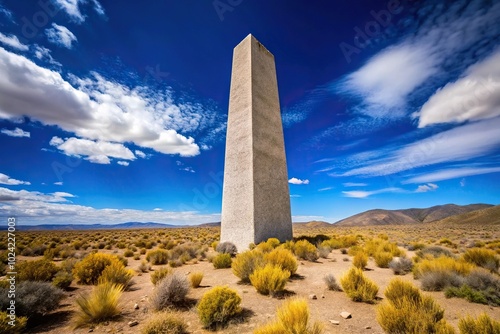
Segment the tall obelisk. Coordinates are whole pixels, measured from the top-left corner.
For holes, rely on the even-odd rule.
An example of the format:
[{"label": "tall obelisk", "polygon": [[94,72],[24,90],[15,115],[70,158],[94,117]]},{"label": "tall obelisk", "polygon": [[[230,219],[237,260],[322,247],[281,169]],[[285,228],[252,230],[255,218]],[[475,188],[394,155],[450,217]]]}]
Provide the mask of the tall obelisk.
[{"label": "tall obelisk", "polygon": [[292,228],[287,170],[282,123],[281,118],[274,56],[258,41],[251,35],[249,35],[234,48],[227,130],[221,225],[221,242],[229,241],[235,244],[240,252],[248,249],[250,243],[257,244],[272,237],[283,241],[292,239]]}]

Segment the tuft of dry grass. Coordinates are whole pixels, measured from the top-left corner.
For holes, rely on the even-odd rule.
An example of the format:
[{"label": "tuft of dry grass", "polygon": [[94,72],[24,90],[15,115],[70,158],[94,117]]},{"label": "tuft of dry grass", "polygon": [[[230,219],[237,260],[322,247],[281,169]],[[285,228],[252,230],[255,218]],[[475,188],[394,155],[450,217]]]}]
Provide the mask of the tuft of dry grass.
[{"label": "tuft of dry grass", "polygon": [[278,292],[283,291],[290,275],[289,271],[281,269],[281,267],[271,264],[267,264],[266,266],[256,269],[253,274],[251,274],[249,278],[251,283],[255,288],[258,292],[264,295],[273,295]]},{"label": "tuft of dry grass", "polygon": [[373,281],[369,279],[364,275],[362,270],[354,267],[351,267],[349,271],[342,276],[340,280],[341,285],[344,291],[353,301],[358,302],[363,302],[372,303],[375,299],[378,292],[378,287]]},{"label": "tuft of dry grass", "polygon": [[189,277],[190,283],[192,288],[197,288],[199,287],[204,276],[203,272],[194,272],[189,275]]},{"label": "tuft of dry grass", "polygon": [[74,321],[77,328],[88,324],[99,323],[113,318],[120,314],[120,311],[118,303],[123,291],[123,286],[117,284],[106,282],[96,286],[88,296],[81,296],[76,299],[77,309]]}]

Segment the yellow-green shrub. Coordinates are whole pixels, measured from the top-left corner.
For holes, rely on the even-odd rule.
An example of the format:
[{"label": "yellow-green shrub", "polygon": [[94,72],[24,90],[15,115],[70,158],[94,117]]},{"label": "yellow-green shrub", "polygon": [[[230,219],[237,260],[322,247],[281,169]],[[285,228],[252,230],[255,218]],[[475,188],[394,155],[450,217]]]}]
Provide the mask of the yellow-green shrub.
[{"label": "yellow-green shrub", "polygon": [[393,255],[389,252],[381,251],[383,252],[378,252],[373,256],[375,261],[376,265],[381,268],[388,268],[389,266],[389,264],[393,258]]},{"label": "yellow-green shrub", "polygon": [[368,257],[364,252],[360,251],[361,252],[357,252],[353,259],[353,265],[358,268],[360,269],[364,269],[366,266],[368,262]]},{"label": "yellow-green shrub", "polygon": [[236,291],[227,287],[223,287],[219,286],[212,289],[203,295],[197,307],[198,313],[202,324],[207,328],[209,328],[225,324],[232,317],[241,312],[240,304],[241,302],[241,298]]},{"label": "yellow-green shrub", "polygon": [[230,268],[231,266],[232,261],[231,254],[227,253],[219,253],[213,258],[212,263],[215,269],[219,269]]},{"label": "yellow-green shrub", "polygon": [[79,283],[84,284],[92,284],[94,285],[98,283],[99,278],[106,267],[113,264],[116,266],[122,266],[123,268],[123,263],[116,256],[108,254],[100,253],[92,253],[88,255],[82,260],[74,265],[73,270],[73,275],[77,278]]},{"label": "yellow-green shrub", "polygon": [[289,271],[291,275],[295,274],[298,268],[298,263],[295,257],[292,252],[286,249],[282,248],[276,248],[265,255],[264,258],[266,262],[280,267],[284,270]]},{"label": "yellow-green shrub", "polygon": [[442,256],[437,258],[423,259],[416,264],[413,269],[413,273],[415,278],[420,278],[424,273],[429,272],[453,272],[458,274],[464,276],[471,272],[472,269],[474,269],[474,265],[471,264],[462,260],[456,260],[456,259],[444,256]]},{"label": "yellow-green shrub", "polygon": [[310,261],[315,261],[319,258],[316,247],[308,241],[306,240],[300,240],[294,243],[293,250],[294,252],[299,258]]},{"label": "yellow-green shrub", "polygon": [[20,281],[44,281],[48,282],[52,280],[52,279],[58,271],[57,267],[52,261],[45,259],[39,259],[41,260],[19,262],[17,265],[17,279]]},{"label": "yellow-green shrub", "polygon": [[498,271],[500,264],[500,259],[493,250],[481,248],[473,248],[467,250],[463,255],[463,260],[469,263],[471,263],[484,268],[490,270],[494,272]]},{"label": "yellow-green shrub", "polygon": [[122,263],[115,262],[105,268],[102,273],[99,279],[99,283],[103,283],[107,282],[111,283],[120,284],[126,289],[131,285],[131,280],[134,275],[134,271],[130,269],[126,269]]},{"label": "yellow-green shrub", "polygon": [[290,276],[290,272],[286,270],[281,269],[281,267],[271,264],[267,264],[266,266],[258,268],[251,274],[249,278],[251,283],[256,289],[260,293],[266,295],[270,294],[272,295],[276,293],[284,290],[287,281]]},{"label": "yellow-green shrub", "polygon": [[190,283],[193,288],[197,288],[199,287],[204,276],[203,272],[194,272],[189,275],[189,277]]},{"label": "yellow-green shrub", "polygon": [[285,301],[283,304],[277,311],[277,320],[255,330],[254,334],[300,334],[319,334],[323,332],[322,326],[316,321],[311,327],[309,324],[309,318],[310,316],[309,307],[305,299],[295,298]]},{"label": "yellow-green shrub", "polygon": [[155,314],[146,324],[142,330],[142,334],[162,334],[166,333],[171,334],[183,334],[187,333],[187,324],[182,320],[180,315],[175,313],[169,312],[161,312]]},{"label": "yellow-green shrub", "polygon": [[172,274],[173,270],[167,267],[161,267],[153,272],[150,277],[151,280],[154,285],[158,284],[157,283],[168,275]]},{"label": "yellow-green shrub", "polygon": [[344,291],[353,301],[360,302],[373,302],[378,292],[378,286],[372,281],[364,275],[362,270],[354,267],[351,267],[349,271],[340,278],[340,282],[342,287]]},{"label": "yellow-green shrub", "polygon": [[246,251],[237,255],[232,262],[231,266],[233,274],[241,279],[241,281],[246,283],[250,282],[249,276],[253,273],[255,269],[264,265],[264,254],[259,250],[255,249],[250,251]]},{"label": "yellow-green shrub", "polygon": [[24,317],[16,316],[14,323],[14,327],[8,323],[12,321],[12,320],[7,313],[8,312],[0,311],[0,333],[9,334],[18,334],[22,333],[27,324],[27,317]]},{"label": "yellow-green shrub", "polygon": [[170,258],[169,252],[163,249],[158,249],[147,252],[146,256],[146,260],[150,262],[152,263],[150,264],[156,265],[167,264]]},{"label": "yellow-green shrub", "polygon": [[491,319],[487,314],[483,313],[476,320],[470,316],[468,316],[459,320],[458,326],[461,334],[500,334],[500,322],[495,320]]},{"label": "yellow-green shrub", "polygon": [[429,296],[423,296],[418,288],[407,282],[397,279],[393,279],[389,284],[385,292],[386,301],[377,307],[377,321],[386,333],[395,334],[404,333],[409,334],[432,333],[454,333],[453,328],[445,322],[443,318],[444,312],[434,300]]},{"label": "yellow-green shrub", "polygon": [[81,296],[76,299],[77,309],[75,319],[75,324],[77,328],[87,324],[96,323],[112,319],[114,317],[120,314],[118,303],[123,291],[123,287],[124,286],[112,283],[104,283],[96,286],[90,294],[86,296]]}]

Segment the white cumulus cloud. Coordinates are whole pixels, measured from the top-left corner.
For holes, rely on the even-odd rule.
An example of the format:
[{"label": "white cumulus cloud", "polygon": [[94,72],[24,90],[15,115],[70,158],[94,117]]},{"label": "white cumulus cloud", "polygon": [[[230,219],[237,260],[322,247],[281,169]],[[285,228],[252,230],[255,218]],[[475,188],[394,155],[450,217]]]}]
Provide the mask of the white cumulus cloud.
[{"label": "white cumulus cloud", "polygon": [[302,180],[294,177],[293,177],[287,181],[291,184],[298,185],[305,185],[309,184],[309,180],[307,179]]},{"label": "white cumulus cloud", "polygon": [[438,189],[438,187],[437,185],[432,183],[430,183],[423,185],[419,185],[415,191],[415,192],[419,193],[424,192],[434,191],[434,190]]},{"label": "white cumulus cloud", "polygon": [[81,139],[73,137],[64,140],[58,137],[53,137],[50,142],[51,145],[56,147],[67,155],[80,157],[83,156],[92,163],[106,164],[110,164],[110,158],[129,160],[134,160],[135,156],[128,148],[121,144],[102,141],[94,141],[85,139]]},{"label": "white cumulus cloud", "polygon": [[117,163],[120,165],[124,166],[128,166],[129,164],[129,162],[125,161],[118,161]]},{"label": "white cumulus cloud", "polygon": [[45,32],[49,41],[55,44],[66,48],[71,49],[73,45],[72,44],[77,41],[76,36],[67,28],[63,26],[59,25],[55,23],[52,23],[52,28],[45,29]]}]

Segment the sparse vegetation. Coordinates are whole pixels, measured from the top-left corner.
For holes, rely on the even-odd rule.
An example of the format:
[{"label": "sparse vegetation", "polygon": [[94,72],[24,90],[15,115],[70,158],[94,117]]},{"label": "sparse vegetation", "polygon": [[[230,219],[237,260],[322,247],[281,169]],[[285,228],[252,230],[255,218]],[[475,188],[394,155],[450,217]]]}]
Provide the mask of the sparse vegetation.
[{"label": "sparse vegetation", "polygon": [[190,283],[192,288],[197,288],[199,287],[204,276],[203,272],[193,272],[195,273],[191,273],[189,276]]},{"label": "sparse vegetation", "polygon": [[336,291],[342,291],[341,287],[340,287],[335,278],[333,274],[326,274],[323,279],[329,290]]},{"label": "sparse vegetation", "polygon": [[123,291],[123,287],[117,284],[106,282],[96,286],[89,295],[84,295],[77,298],[76,303],[78,307],[74,321],[75,323],[75,327],[80,327],[91,324],[98,323],[108,320],[110,320],[120,314],[120,311],[118,303]]},{"label": "sparse vegetation", "polygon": [[389,264],[389,269],[390,267],[393,271],[395,275],[405,275],[410,272],[412,271],[413,265],[413,261],[410,259],[406,257],[396,257],[398,258],[393,258]]},{"label": "sparse vegetation", "polygon": [[267,263],[278,266],[282,269],[288,271],[292,276],[297,271],[298,267],[298,263],[293,253],[286,249],[282,248],[274,248],[270,253],[265,254],[264,259]]},{"label": "sparse vegetation", "polygon": [[99,283],[103,283],[108,282],[122,285],[126,291],[131,285],[131,281],[134,273],[131,269],[127,269],[120,263],[115,262],[105,268],[99,278]]},{"label": "sparse vegetation", "polygon": [[233,243],[229,242],[222,242],[217,245],[215,249],[216,249],[217,252],[231,255],[232,256],[236,255],[238,251],[237,252],[237,248]]},{"label": "sparse vegetation", "polygon": [[124,267],[123,263],[121,262],[119,258],[113,255],[102,253],[91,253],[85,257],[82,261],[76,263],[73,269],[73,275],[78,279],[78,283],[83,284],[87,284],[96,285],[101,275],[106,267],[111,265]]},{"label": "sparse vegetation", "polygon": [[26,261],[20,262],[17,266],[17,277],[19,281],[39,281],[50,282],[58,271],[58,269],[52,261],[45,259],[39,259],[41,260],[30,261]]},{"label": "sparse vegetation", "polygon": [[365,302],[370,303],[374,302],[376,296],[378,292],[378,288],[376,284],[365,276],[362,270],[352,267],[348,272],[341,277],[340,282],[342,287],[344,291],[353,301],[360,302]]},{"label": "sparse vegetation", "polygon": [[454,329],[443,320],[444,311],[435,302],[431,297],[422,295],[418,288],[407,282],[397,279],[393,279],[388,286],[384,294],[387,300],[377,307],[377,321],[386,333],[393,334],[405,333],[408,334],[433,333],[454,333]]},{"label": "sparse vegetation", "polygon": [[198,314],[203,325],[207,328],[213,328],[219,326],[224,326],[233,317],[241,312],[240,302],[241,304],[241,298],[236,291],[227,287],[215,287],[203,295],[197,307]]},{"label": "sparse vegetation", "polygon": [[466,316],[466,317],[459,320],[458,326],[461,334],[500,334],[500,322],[492,319],[486,314],[483,313],[476,319],[470,316]]},{"label": "sparse vegetation", "polygon": [[357,252],[353,259],[353,264],[355,267],[360,269],[363,270],[366,266],[368,262],[368,257],[364,252],[360,251],[361,252]]},{"label": "sparse vegetation", "polygon": [[309,323],[310,314],[309,307],[305,299],[294,298],[286,301],[284,303],[277,311],[277,320],[274,321],[255,330],[253,334],[285,334],[289,333],[314,334],[319,334],[323,333],[323,326],[318,322],[316,322],[311,325]]},{"label": "sparse vegetation", "polygon": [[167,267],[163,267],[156,270],[152,273],[150,277],[153,284],[156,285],[157,285],[158,282],[169,275],[173,273],[172,269],[171,269]]},{"label": "sparse vegetation", "polygon": [[273,295],[284,290],[287,281],[290,276],[290,272],[286,270],[281,269],[281,267],[272,264],[268,264],[265,266],[257,269],[251,274],[249,278],[251,283],[259,293],[266,295],[270,294]]},{"label": "sparse vegetation", "polygon": [[295,255],[302,259],[310,261],[316,261],[319,257],[316,247],[308,241],[306,240],[298,240],[293,246],[293,251]]},{"label": "sparse vegetation", "polygon": [[156,265],[167,264],[169,260],[169,252],[165,250],[161,249],[158,249],[150,251],[146,254],[146,260],[150,262],[151,264]]},{"label": "sparse vegetation", "polygon": [[231,268],[232,260],[231,255],[228,253],[219,253],[213,258],[212,263],[215,269],[220,269]]},{"label": "sparse vegetation", "polygon": [[500,265],[500,257],[493,251],[489,249],[479,248],[473,248],[466,251],[463,256],[464,261],[474,264],[478,266],[489,270],[493,272],[498,272]]},{"label": "sparse vegetation", "polygon": [[259,250],[254,249],[250,251],[246,251],[237,255],[233,261],[231,265],[233,274],[238,277],[239,277],[242,282],[249,283],[250,281],[250,276],[254,271],[255,269],[264,265],[264,254]]},{"label": "sparse vegetation", "polygon": [[171,334],[183,334],[187,333],[187,324],[182,320],[180,315],[175,313],[169,312],[161,312],[156,314],[150,319],[148,321],[142,331],[142,334],[162,334],[166,333]]},{"label": "sparse vegetation", "polygon": [[172,307],[181,305],[185,302],[187,294],[189,291],[189,284],[185,276],[184,276],[175,273],[168,275],[159,282],[156,287],[150,301],[152,306],[156,310],[162,310],[168,307]]},{"label": "sparse vegetation", "polygon": [[[7,313],[7,312],[0,311],[0,332],[4,334],[22,334],[27,324],[27,317],[15,317],[15,320],[11,319]],[[12,321],[14,322],[14,326],[8,323],[10,322]]]}]

